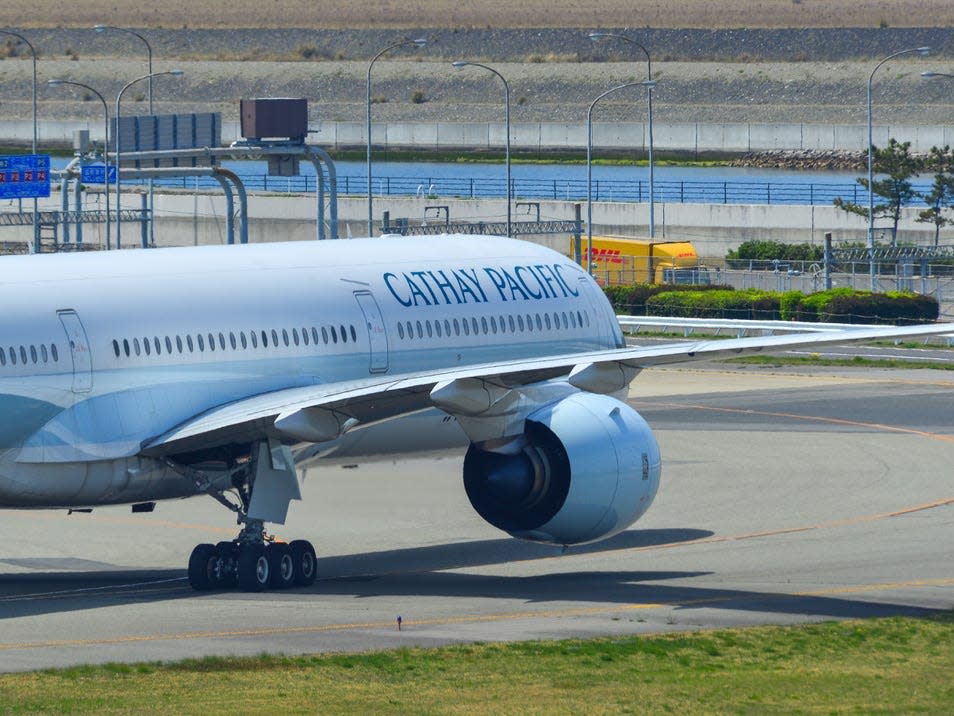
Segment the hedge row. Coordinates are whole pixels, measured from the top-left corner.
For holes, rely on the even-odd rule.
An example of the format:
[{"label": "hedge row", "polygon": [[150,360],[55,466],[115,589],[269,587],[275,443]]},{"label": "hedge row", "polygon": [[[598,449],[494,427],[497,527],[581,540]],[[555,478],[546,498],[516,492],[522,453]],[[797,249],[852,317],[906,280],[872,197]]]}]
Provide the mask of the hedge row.
[{"label": "hedge row", "polygon": [[655,295],[666,292],[686,292],[731,291],[733,287],[722,285],[689,285],[681,286],[658,284],[639,283],[630,285],[612,285],[603,287],[604,292],[617,314],[632,315],[647,315],[647,301]]},{"label": "hedge row", "polygon": [[818,322],[907,324],[937,320],[940,305],[933,297],[906,292],[890,292],[882,294],[843,288],[806,295],[796,291],[782,293],[751,289],[737,290],[723,286],[693,286],[681,287],[640,284],[632,286],[610,286],[605,290],[616,311],[623,314],[705,318],[720,318],[762,320],[788,320]]}]

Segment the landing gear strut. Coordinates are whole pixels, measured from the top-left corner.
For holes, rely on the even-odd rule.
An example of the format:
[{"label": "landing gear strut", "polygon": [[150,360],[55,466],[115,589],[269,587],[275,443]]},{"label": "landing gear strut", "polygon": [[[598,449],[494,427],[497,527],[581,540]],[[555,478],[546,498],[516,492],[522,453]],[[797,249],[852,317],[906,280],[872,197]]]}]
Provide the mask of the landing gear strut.
[{"label": "landing gear strut", "polygon": [[[205,471],[197,467],[166,460],[170,467],[193,480],[198,490],[205,492],[236,513],[238,523],[244,525],[236,539],[216,544],[198,544],[189,558],[188,575],[190,585],[196,590],[203,591],[236,586],[245,591],[259,591],[312,585],[317,577],[317,560],[314,548],[310,542],[301,539],[286,543],[266,533],[264,525],[265,521],[284,523],[289,501],[301,498],[294,466],[289,450],[279,445],[263,442],[251,446],[236,459],[229,458],[227,468]],[[237,500],[230,499],[227,493],[234,495]]]}]

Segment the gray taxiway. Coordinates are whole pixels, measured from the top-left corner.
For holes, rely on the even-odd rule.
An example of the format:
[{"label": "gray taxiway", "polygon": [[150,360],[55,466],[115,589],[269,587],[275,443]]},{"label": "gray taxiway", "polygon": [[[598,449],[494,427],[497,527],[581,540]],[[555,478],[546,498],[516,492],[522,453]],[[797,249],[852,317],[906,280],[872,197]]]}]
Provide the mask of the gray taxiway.
[{"label": "gray taxiway", "polygon": [[903,614],[917,615],[954,608],[954,379],[941,372],[816,369],[815,373],[709,367],[647,370],[634,381],[630,399],[655,429],[664,457],[663,483],[654,506],[636,526],[609,541],[567,551],[518,542],[486,525],[472,510],[462,489],[460,458],[424,459],[312,470],[305,479],[304,502],[294,504],[282,537],[310,539],[319,551],[320,578],[312,588],[254,594],[227,591],[199,595],[189,588],[183,567],[194,544],[232,538],[236,530],[231,515],[209,497],[159,504],[155,513],[132,515],[127,508],[97,509],[92,513],[0,511],[0,671],[11,671],[94,662],[172,660],[206,655],[345,651],[454,642],[568,637]]}]

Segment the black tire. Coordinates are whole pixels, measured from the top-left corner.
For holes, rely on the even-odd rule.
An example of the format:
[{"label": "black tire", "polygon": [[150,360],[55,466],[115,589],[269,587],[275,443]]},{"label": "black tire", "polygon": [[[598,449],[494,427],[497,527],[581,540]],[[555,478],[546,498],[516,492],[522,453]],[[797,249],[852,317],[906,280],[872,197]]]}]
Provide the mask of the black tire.
[{"label": "black tire", "polygon": [[295,565],[289,545],[285,543],[272,543],[267,546],[266,551],[270,569],[269,586],[275,589],[285,589],[294,585],[295,573]]},{"label": "black tire", "polygon": [[237,565],[239,553],[239,546],[236,542],[228,541],[222,541],[215,545],[216,553],[221,561],[219,567],[219,575],[220,583],[224,586],[233,586],[237,585]]},{"label": "black tire", "polygon": [[218,558],[215,547],[210,544],[199,544],[192,551],[188,565],[188,580],[193,589],[199,591],[205,591],[210,590],[218,586]]},{"label": "black tire", "polygon": [[238,585],[243,591],[259,592],[265,590],[269,585],[270,566],[264,545],[242,545],[240,549],[237,566]]},{"label": "black tire", "polygon": [[298,586],[310,586],[315,582],[317,575],[317,559],[315,550],[311,543],[305,540],[295,540],[290,543],[291,554],[294,564],[294,583]]}]

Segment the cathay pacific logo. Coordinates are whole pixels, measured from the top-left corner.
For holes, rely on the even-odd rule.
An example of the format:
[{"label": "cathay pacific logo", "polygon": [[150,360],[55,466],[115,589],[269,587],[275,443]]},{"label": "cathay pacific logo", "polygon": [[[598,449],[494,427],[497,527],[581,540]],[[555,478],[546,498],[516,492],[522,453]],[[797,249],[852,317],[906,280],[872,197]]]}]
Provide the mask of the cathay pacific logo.
[{"label": "cathay pacific logo", "polygon": [[390,272],[383,274],[383,279],[392,296],[404,307],[484,303],[494,300],[505,302],[542,300],[579,295],[578,290],[572,287],[563,276],[564,266],[557,264],[541,264],[504,267],[467,268],[412,271],[398,274]]}]

